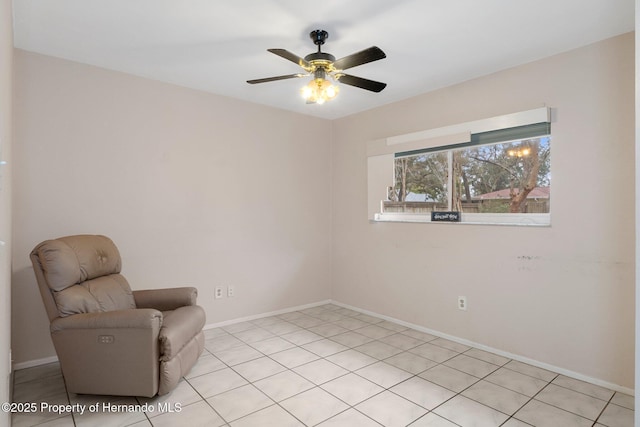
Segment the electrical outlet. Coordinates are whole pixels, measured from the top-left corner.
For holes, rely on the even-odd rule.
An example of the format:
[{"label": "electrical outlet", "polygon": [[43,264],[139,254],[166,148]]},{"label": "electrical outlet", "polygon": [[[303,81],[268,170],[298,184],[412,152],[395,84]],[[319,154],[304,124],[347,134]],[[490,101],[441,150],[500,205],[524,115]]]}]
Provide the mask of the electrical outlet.
[{"label": "electrical outlet", "polygon": [[234,286],[231,286],[231,285],[227,287],[227,296],[230,298],[235,296],[235,290]]},{"label": "electrical outlet", "polygon": [[214,297],[216,299],[222,298],[224,295],[223,291],[223,287],[219,286],[215,288],[215,292]]},{"label": "electrical outlet", "polygon": [[458,296],[457,302],[458,306],[458,309],[466,311],[467,309],[467,301],[466,296]]}]

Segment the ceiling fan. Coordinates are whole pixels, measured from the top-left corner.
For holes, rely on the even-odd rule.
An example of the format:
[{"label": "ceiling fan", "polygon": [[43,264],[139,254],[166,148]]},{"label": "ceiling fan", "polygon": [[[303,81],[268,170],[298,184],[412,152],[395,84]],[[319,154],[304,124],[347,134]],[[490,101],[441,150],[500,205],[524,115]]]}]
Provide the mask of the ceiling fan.
[{"label": "ceiling fan", "polygon": [[321,30],[315,30],[310,33],[310,37],[317,47],[317,52],[309,54],[303,58],[284,49],[268,49],[268,51],[297,64],[304,69],[304,73],[291,74],[259,79],[250,80],[246,83],[253,84],[262,83],[294,78],[313,76],[313,80],[307,85],[302,88],[301,93],[308,103],[316,103],[321,104],[328,100],[333,99],[338,93],[339,87],[331,84],[327,79],[328,75],[335,81],[374,92],[380,92],[386,87],[386,83],[379,82],[343,73],[344,70],[385,58],[386,54],[379,48],[375,46],[336,60],[333,55],[321,51],[321,47],[329,36],[328,32]]}]

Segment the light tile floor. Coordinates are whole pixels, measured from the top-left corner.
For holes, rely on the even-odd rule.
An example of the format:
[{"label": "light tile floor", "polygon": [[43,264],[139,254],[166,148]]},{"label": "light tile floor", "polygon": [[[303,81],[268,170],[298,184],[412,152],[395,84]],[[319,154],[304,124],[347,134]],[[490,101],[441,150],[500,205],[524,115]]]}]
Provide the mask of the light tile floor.
[{"label": "light tile floor", "polygon": [[196,365],[171,394],[150,399],[78,395],[66,391],[58,363],[16,371],[14,381],[14,401],[41,404],[72,404],[97,405],[98,412],[53,412],[49,410],[13,414],[13,426],[171,426],[286,427],[309,426],[333,427],[404,426],[420,427],[485,426],[526,427],[578,427],[582,426],[633,427],[634,410],[633,397],[444,339],[332,304],[307,309],[205,331],[206,349]]}]

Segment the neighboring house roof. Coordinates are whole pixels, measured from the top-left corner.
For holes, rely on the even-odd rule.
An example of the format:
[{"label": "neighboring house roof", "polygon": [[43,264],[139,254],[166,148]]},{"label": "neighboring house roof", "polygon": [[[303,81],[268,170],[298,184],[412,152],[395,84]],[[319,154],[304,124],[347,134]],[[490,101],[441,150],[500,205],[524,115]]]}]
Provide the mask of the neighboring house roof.
[{"label": "neighboring house roof", "polygon": [[418,193],[409,192],[405,197],[405,201],[408,202],[422,202],[429,201],[427,195]]},{"label": "neighboring house roof", "polygon": [[[510,189],[503,189],[496,191],[484,194],[474,197],[482,200],[501,199],[510,199]],[[550,195],[550,187],[536,187],[527,195],[527,199],[548,199]],[[519,191],[519,189],[515,189],[516,195]]]}]

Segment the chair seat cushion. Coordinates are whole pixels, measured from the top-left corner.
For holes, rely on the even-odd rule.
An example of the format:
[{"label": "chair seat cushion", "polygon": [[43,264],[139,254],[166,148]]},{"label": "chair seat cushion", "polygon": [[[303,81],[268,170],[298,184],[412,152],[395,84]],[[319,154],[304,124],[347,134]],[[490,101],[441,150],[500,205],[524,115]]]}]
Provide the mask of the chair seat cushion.
[{"label": "chair seat cushion", "polygon": [[204,326],[206,318],[204,310],[199,306],[189,306],[181,307],[171,311],[163,312],[163,320],[159,335],[160,347],[160,361],[166,361],[171,360],[187,343],[201,331]]}]

